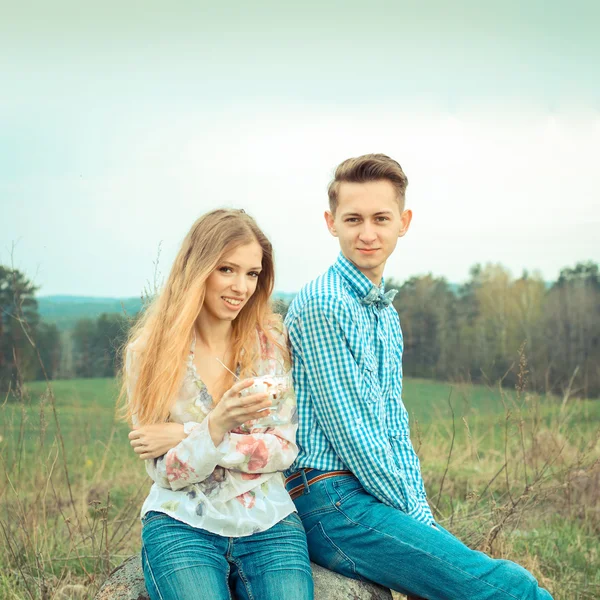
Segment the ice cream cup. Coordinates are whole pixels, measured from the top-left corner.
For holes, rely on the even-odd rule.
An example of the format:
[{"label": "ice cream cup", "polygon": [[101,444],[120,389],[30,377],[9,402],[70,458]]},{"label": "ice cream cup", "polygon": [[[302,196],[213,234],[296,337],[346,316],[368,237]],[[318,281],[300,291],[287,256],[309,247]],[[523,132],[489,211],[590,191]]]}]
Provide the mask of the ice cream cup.
[{"label": "ice cream cup", "polygon": [[285,377],[267,376],[254,377],[254,383],[249,387],[242,390],[241,395],[245,396],[262,393],[267,393],[272,402],[272,405],[258,412],[277,410],[280,403],[283,398],[284,393],[287,389],[287,381]]}]

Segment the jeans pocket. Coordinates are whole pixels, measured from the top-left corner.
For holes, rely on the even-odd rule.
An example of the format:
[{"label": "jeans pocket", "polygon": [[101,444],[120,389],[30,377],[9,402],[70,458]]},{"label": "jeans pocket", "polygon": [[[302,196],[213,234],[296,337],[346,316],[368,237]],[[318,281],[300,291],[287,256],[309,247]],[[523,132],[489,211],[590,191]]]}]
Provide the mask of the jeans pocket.
[{"label": "jeans pocket", "polygon": [[141,520],[143,527],[154,521],[161,519],[171,519],[171,517],[165,513],[160,512],[156,511],[149,511],[144,514]]},{"label": "jeans pocket", "polygon": [[332,486],[338,502],[342,503],[363,490],[363,488],[358,479],[352,475],[347,475],[343,476],[335,477],[332,482]]},{"label": "jeans pocket", "polygon": [[293,528],[298,529],[304,532],[304,527],[298,513],[293,512],[286,516],[278,523],[284,526]]}]

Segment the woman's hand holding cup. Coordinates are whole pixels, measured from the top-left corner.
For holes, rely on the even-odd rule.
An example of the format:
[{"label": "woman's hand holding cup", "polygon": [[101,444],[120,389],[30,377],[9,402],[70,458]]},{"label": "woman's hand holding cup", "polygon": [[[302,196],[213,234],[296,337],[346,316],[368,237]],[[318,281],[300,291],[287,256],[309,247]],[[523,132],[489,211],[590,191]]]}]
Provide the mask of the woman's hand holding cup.
[{"label": "woman's hand holding cup", "polygon": [[250,378],[236,383],[226,392],[209,415],[208,429],[215,446],[221,443],[226,433],[250,420],[261,418],[260,412],[270,407],[272,403],[269,393],[263,392],[242,396],[241,392],[254,384],[254,379]]}]

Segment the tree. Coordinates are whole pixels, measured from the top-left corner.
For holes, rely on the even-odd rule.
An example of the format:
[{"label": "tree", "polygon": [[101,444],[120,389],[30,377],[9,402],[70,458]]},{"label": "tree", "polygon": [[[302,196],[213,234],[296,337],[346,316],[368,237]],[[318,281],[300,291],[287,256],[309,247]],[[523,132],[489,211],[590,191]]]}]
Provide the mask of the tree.
[{"label": "tree", "polygon": [[97,360],[95,372],[95,376],[106,377],[112,377],[116,376],[120,368],[120,358],[121,354],[120,350],[126,341],[128,332],[131,322],[125,315],[119,314],[102,314],[98,319],[96,325],[96,330]]},{"label": "tree", "polygon": [[393,304],[400,317],[404,342],[404,361],[407,375],[423,377],[449,377],[455,374],[456,364],[453,358],[456,341],[455,317],[456,299],[446,280],[442,278],[435,278],[430,274],[422,277],[413,277],[400,286],[391,279],[386,284],[387,289],[400,288]]},{"label": "tree", "polygon": [[600,278],[598,266],[591,262],[577,264],[574,268],[566,268],[561,271],[557,281],[548,292],[545,314],[545,344],[548,350],[549,387],[564,391],[570,386],[572,391],[588,396],[600,394]]},{"label": "tree", "polygon": [[41,364],[37,363],[36,366],[35,379],[44,379],[44,371],[49,380],[57,377],[60,368],[63,350],[60,333],[56,325],[47,323],[41,321],[38,325],[35,336],[35,342],[40,354]]},{"label": "tree", "polygon": [[0,265],[0,388],[5,389],[12,385],[19,384],[25,379],[33,378],[36,370],[35,354],[26,332],[33,336],[39,321],[37,305],[34,295],[37,288],[20,271]]},{"label": "tree", "polygon": [[80,377],[89,378],[94,376],[96,324],[92,319],[82,319],[77,322],[71,335],[73,343],[73,361],[75,377]]},{"label": "tree", "polygon": [[546,285],[539,273],[530,274],[525,271],[520,278],[512,284],[512,297],[513,305],[512,315],[513,325],[512,329],[514,338],[511,347],[525,343],[524,349],[528,363],[530,381],[536,389],[545,390],[545,378],[547,370],[547,349],[543,334],[544,320],[544,309],[546,302]]},{"label": "tree", "polygon": [[78,321],[71,335],[74,358],[74,373],[76,377],[88,378],[93,377],[115,377],[120,367],[119,361],[120,349],[125,342],[129,328],[132,322],[126,315],[114,314],[103,314],[95,321],[91,319],[83,319]]}]

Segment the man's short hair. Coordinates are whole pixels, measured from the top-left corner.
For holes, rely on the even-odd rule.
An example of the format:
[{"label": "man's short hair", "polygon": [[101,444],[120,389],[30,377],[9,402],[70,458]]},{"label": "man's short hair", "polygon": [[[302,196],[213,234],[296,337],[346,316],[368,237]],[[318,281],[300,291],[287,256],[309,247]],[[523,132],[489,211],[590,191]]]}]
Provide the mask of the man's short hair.
[{"label": "man's short hair", "polygon": [[397,192],[401,212],[404,208],[405,194],[408,180],[399,163],[384,154],[368,154],[353,158],[346,159],[336,169],[333,180],[329,183],[328,191],[330,212],[334,215],[337,208],[340,184],[344,182],[353,183],[363,183],[384,180],[389,181]]}]

